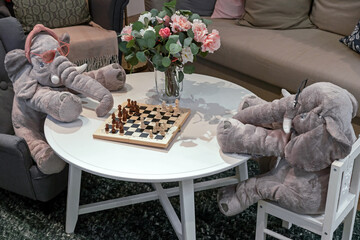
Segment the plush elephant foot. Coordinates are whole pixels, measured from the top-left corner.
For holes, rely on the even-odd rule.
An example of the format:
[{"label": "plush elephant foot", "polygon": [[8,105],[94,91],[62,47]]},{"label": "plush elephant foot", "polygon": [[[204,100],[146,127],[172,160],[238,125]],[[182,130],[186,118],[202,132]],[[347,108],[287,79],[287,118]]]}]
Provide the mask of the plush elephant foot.
[{"label": "plush elephant foot", "polygon": [[239,105],[238,110],[239,111],[240,111],[249,107],[261,104],[266,103],[266,101],[252,94],[247,94],[249,95],[245,95]]},{"label": "plush elephant foot", "polygon": [[241,205],[236,195],[236,185],[232,185],[224,188],[219,189],[217,196],[218,206],[220,210],[224,215],[228,216],[232,216],[238,214],[242,211]]},{"label": "plush elephant foot", "polygon": [[40,171],[45,174],[52,174],[61,172],[65,167],[66,165],[66,163],[55,154],[51,148],[48,148],[45,152],[43,156],[42,155],[40,159],[38,159],[37,164]]},{"label": "plush elephant foot", "polygon": [[85,74],[95,79],[110,91],[116,91],[121,89],[124,87],[126,79],[126,74],[124,69],[117,63],[113,63],[115,64],[108,65],[97,70],[86,73]]},{"label": "plush elephant foot", "polygon": [[80,98],[70,93],[66,92],[62,92],[59,97],[58,102],[59,109],[58,113],[59,115],[57,119],[63,122],[71,122],[77,119],[82,111],[82,106]]},{"label": "plush elephant foot", "polygon": [[230,119],[223,121],[218,125],[217,130],[217,139],[220,146],[223,152],[235,152],[232,146],[234,141],[233,136],[234,132],[237,128],[241,128],[245,125],[240,122],[240,121],[233,119]]}]

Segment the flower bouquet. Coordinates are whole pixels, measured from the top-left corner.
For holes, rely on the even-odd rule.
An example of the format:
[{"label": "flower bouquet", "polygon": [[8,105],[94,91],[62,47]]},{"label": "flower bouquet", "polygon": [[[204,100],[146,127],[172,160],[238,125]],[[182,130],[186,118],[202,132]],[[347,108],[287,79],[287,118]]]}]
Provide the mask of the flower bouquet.
[{"label": "flower bouquet", "polygon": [[162,10],[153,9],[149,12],[143,13],[136,22],[124,27],[120,35],[122,40],[119,46],[120,50],[124,53],[125,59],[132,67],[140,62],[150,61],[154,67],[155,71],[164,73],[163,79],[164,83],[160,89],[159,85],[159,78],[155,77],[158,92],[161,100],[171,102],[180,97],[180,93],[182,89],[182,82],[184,78],[184,73],[190,74],[194,72],[194,68],[193,63],[198,55],[205,57],[208,53],[212,53],[220,48],[220,38],[218,30],[213,30],[210,34],[207,26],[212,22],[207,19],[202,19],[199,15],[188,10],[183,10],[175,11],[176,0],[164,3]]}]

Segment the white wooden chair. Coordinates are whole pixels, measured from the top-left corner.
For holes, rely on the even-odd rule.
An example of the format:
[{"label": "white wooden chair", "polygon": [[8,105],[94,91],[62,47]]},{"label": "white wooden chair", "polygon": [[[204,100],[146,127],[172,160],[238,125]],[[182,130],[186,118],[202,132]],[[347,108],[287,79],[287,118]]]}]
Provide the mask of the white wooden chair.
[{"label": "white wooden chair", "polygon": [[264,200],[258,201],[256,233],[256,240],[262,240],[266,239],[266,234],[283,240],[288,238],[273,231],[267,228],[267,218],[269,214],[279,218],[283,220],[283,226],[289,228],[294,224],[322,236],[321,240],[333,238],[333,233],[343,221],[344,223],[342,238],[350,240],[352,236],[359,195],[360,167],[360,137],[353,145],[351,153],[343,159],[332,162],[325,211],[324,215],[306,215],[298,214],[282,208],[275,203]]}]

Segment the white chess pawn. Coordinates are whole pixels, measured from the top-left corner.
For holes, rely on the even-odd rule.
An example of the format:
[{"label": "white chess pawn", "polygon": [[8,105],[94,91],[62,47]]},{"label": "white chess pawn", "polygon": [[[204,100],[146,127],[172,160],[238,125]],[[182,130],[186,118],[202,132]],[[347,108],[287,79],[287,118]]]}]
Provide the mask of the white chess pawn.
[{"label": "white chess pawn", "polygon": [[168,112],[173,112],[173,108],[172,105],[169,105],[168,110]]},{"label": "white chess pawn", "polygon": [[176,109],[179,109],[179,99],[176,99],[175,101],[175,105]]},{"label": "white chess pawn", "polygon": [[145,129],[144,118],[142,115],[140,118],[140,127],[141,129]]},{"label": "white chess pawn", "polygon": [[160,134],[163,136],[165,136],[165,128],[164,124],[161,124],[160,127]]},{"label": "white chess pawn", "polygon": [[176,116],[180,115],[179,114],[179,108],[175,108],[173,115]]},{"label": "white chess pawn", "polygon": [[162,101],[162,111],[165,111],[166,113],[167,109],[166,102],[164,101]]},{"label": "white chess pawn", "polygon": [[157,118],[161,118],[160,107],[157,107],[157,112],[155,117]]}]

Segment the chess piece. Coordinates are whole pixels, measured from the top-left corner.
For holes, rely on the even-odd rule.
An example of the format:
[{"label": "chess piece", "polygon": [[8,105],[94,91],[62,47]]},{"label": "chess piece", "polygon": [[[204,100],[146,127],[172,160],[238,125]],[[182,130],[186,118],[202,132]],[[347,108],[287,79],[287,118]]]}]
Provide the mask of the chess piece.
[{"label": "chess piece", "polygon": [[167,108],[166,103],[165,101],[162,101],[162,111],[167,112]]},{"label": "chess piece", "polygon": [[175,108],[179,109],[179,99],[176,99],[175,102]]},{"label": "chess piece", "polygon": [[122,111],[120,109],[118,112],[118,118],[121,119],[122,117]]},{"label": "chess piece", "polygon": [[153,137],[153,132],[149,131],[149,135],[152,140],[154,136]]},{"label": "chess piece", "polygon": [[175,108],[173,115],[174,116],[178,116],[180,113],[179,108]]},{"label": "chess piece", "polygon": [[122,106],[120,105],[118,105],[118,111],[121,112],[121,110]]},{"label": "chess piece", "polygon": [[112,128],[111,132],[114,133],[116,133],[115,124],[112,124]]},{"label": "chess piece", "polygon": [[109,131],[109,124],[106,124],[105,127],[105,132],[108,133]]},{"label": "chess piece", "polygon": [[113,120],[117,117],[115,117],[115,113],[112,113],[112,118]]},{"label": "chess piece", "polygon": [[157,112],[155,118],[161,118],[160,107],[157,107]]},{"label": "chess piece", "polygon": [[173,112],[173,108],[172,105],[169,105],[168,109],[168,113],[169,111],[170,113]]},{"label": "chess piece", "polygon": [[165,128],[164,124],[161,124],[160,127],[160,134],[163,136],[165,136]]},{"label": "chess piece", "polygon": [[131,102],[131,99],[127,99],[128,103],[127,102],[127,107],[130,108],[131,104],[130,100]]},{"label": "chess piece", "polygon": [[140,112],[140,107],[137,105],[135,105],[135,114],[136,116],[140,116],[141,115]]},{"label": "chess piece", "polygon": [[123,117],[123,121],[126,122],[127,120],[128,113],[125,108],[123,108],[123,112],[122,113]]},{"label": "chess piece", "polygon": [[144,117],[142,115],[140,118],[140,127],[141,129],[145,129],[146,125],[145,127],[144,121]]},{"label": "chess piece", "polygon": [[124,127],[122,123],[121,123],[119,127],[119,133],[122,134],[124,133]]}]

